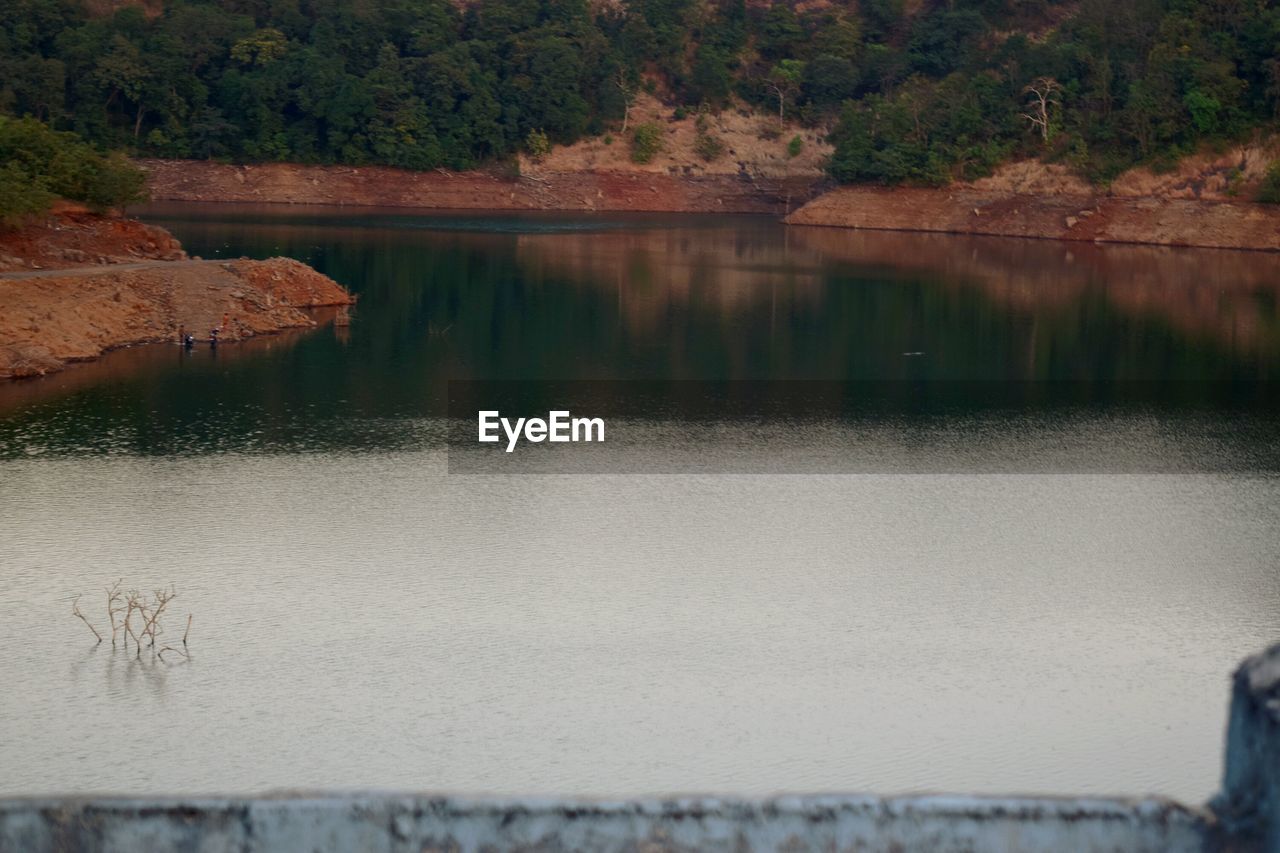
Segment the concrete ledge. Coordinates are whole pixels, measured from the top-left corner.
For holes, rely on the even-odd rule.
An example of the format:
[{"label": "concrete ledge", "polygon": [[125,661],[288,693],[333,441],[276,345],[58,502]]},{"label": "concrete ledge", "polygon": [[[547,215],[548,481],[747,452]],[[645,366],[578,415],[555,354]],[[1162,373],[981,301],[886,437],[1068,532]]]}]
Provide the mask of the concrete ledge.
[{"label": "concrete ledge", "polygon": [[1192,808],[1163,799],[924,796],[889,798],[846,794],[750,800],[707,797],[621,801],[554,799],[493,799],[387,793],[291,794],[244,798],[130,798],[90,797],[0,799],[0,853],[52,853],[58,851],[241,853],[264,851],[364,851],[388,853],[415,851],[628,851],[837,852],[968,851],[1123,851],[1127,853],[1213,851],[1280,853],[1280,649],[1280,644],[1246,661],[1235,672],[1222,793],[1207,808]]},{"label": "concrete ledge", "polygon": [[0,801],[0,851],[200,851],[206,853],[265,851],[471,851],[494,850],[553,851],[916,851],[1199,851],[1214,847],[1215,821],[1207,810],[1190,809],[1165,800],[1013,798],[821,796],[750,800],[707,798],[617,802],[554,800],[493,800],[369,793],[334,796],[291,795],[246,799],[20,799]]},{"label": "concrete ledge", "polygon": [[1220,816],[1224,828],[1240,839],[1247,839],[1266,851],[1280,851],[1280,644],[1245,660],[1234,674],[1224,765],[1223,789],[1211,806]]}]

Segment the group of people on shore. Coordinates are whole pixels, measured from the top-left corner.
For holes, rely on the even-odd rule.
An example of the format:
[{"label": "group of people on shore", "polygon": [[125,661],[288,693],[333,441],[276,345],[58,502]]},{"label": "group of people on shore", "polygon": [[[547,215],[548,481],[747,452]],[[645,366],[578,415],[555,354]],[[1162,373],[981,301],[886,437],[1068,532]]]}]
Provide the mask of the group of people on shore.
[{"label": "group of people on shore", "polygon": [[[230,322],[230,318],[229,313],[224,313],[221,324],[212,328],[209,333],[208,344],[212,347],[216,347],[223,330],[229,328]],[[187,349],[192,349],[196,343],[195,336],[187,332],[184,324],[179,324],[178,329],[178,343]]]}]

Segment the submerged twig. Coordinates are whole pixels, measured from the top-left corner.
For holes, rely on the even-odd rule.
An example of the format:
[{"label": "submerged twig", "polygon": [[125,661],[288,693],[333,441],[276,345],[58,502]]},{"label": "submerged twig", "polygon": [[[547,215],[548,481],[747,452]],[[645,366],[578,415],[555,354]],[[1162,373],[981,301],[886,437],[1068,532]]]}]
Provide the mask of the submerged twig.
[{"label": "submerged twig", "polygon": [[118,627],[115,616],[122,610],[121,603],[121,594],[119,589],[122,579],[116,581],[113,585],[106,590],[107,600],[107,611],[112,633],[112,638],[113,648],[116,644],[116,639],[119,625]]},{"label": "submerged twig", "polygon": [[[152,652],[152,657],[163,660],[165,652],[181,655],[185,660],[190,658],[186,649],[194,614],[188,614],[180,648],[159,641],[165,632],[162,619],[170,604],[177,596],[176,588],[172,585],[167,588],[155,588],[149,596],[135,589],[126,593],[121,590],[122,579],[105,588],[106,606],[113,647],[117,646],[117,640],[122,638],[126,652],[131,638],[134,644],[136,656],[140,658],[144,643]],[[80,595],[72,600],[72,613],[92,631],[100,644],[105,638],[81,611],[78,605]]]},{"label": "submerged twig", "polygon": [[150,647],[155,647],[157,633],[162,633],[158,620],[164,609],[171,600],[176,597],[176,590],[172,586],[169,590],[159,589],[154,591],[156,604],[149,617],[144,609],[143,613],[145,621],[142,635],[150,637]]},{"label": "submerged twig", "polygon": [[185,660],[190,660],[190,655],[186,650],[180,649],[170,646],[164,646],[156,653],[160,660],[164,660],[163,656],[165,652],[172,652],[181,656]]},{"label": "submerged twig", "polygon": [[73,604],[72,611],[73,615],[81,619],[84,623],[93,633],[97,639],[98,643],[102,643],[103,639],[101,635],[80,610],[78,606],[78,602],[81,596],[77,595],[73,600]]}]

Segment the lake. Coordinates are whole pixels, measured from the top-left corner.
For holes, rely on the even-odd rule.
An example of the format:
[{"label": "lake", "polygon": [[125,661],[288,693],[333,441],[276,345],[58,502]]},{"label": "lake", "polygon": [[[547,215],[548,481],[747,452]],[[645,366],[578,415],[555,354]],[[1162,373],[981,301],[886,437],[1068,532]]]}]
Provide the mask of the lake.
[{"label": "lake", "polygon": [[[1231,668],[1280,634],[1280,431],[1273,385],[1280,363],[1280,262],[1275,255],[790,228],[763,217],[424,214],[390,211],[158,206],[146,213],[202,257],[292,255],[359,293],[354,322],[187,353],[168,345],[131,348],[44,379],[0,386],[0,692],[0,793],[198,793],[365,787],[512,794],[768,793],[810,791],[1161,794],[1202,802],[1218,784]],[[555,402],[555,382],[583,382],[597,398],[624,403],[616,442],[582,448],[464,467],[444,415],[460,380],[518,380]],[[103,587],[119,578],[142,590],[175,585],[170,643],[191,613],[190,661],[112,651],[70,614],[73,596],[101,631],[106,625]]]}]

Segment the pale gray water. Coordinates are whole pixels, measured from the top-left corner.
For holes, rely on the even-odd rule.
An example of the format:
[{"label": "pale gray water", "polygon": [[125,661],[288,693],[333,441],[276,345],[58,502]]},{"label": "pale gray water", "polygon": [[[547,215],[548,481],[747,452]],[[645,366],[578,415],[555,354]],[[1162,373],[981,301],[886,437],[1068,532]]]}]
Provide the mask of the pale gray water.
[{"label": "pale gray water", "polygon": [[[375,456],[293,456],[4,462],[0,493],[6,524],[0,550],[7,591],[0,611],[3,741],[0,792],[91,790],[135,793],[364,786],[484,792],[636,793],[701,790],[753,793],[806,790],[1162,793],[1199,801],[1216,785],[1230,665],[1276,633],[1280,601],[1280,482],[1220,476],[480,476],[446,475],[441,454],[413,451]],[[140,585],[179,584],[178,613],[195,612],[190,665],[138,663],[93,641],[61,599],[81,591],[94,618],[103,580],[120,575]]]},{"label": "pale gray water", "polygon": [[[130,350],[52,378],[0,391],[0,794],[247,792],[318,787],[612,795],[671,792],[920,791],[1164,794],[1200,802],[1217,786],[1231,667],[1280,635],[1280,483],[1274,415],[1251,418],[1198,393],[1240,379],[1266,399],[1280,351],[1274,256],[793,230],[765,221],[430,219],[220,220],[201,211],[166,223],[202,256],[287,253],[313,262],[362,294],[355,325],[183,355],[177,347]],[[714,425],[704,443],[677,421],[626,433],[628,470],[701,469],[705,474],[449,474],[438,416],[444,380],[461,377],[1064,380],[1103,400],[1125,400],[1128,379],[1156,380],[1152,410],[1054,407],[941,409],[829,424],[802,418]],[[162,664],[99,646],[70,612],[72,595],[103,629],[102,586],[121,576],[130,587],[178,586],[170,640],[192,612],[191,663]],[[847,473],[729,475],[725,471],[829,470]]]}]

